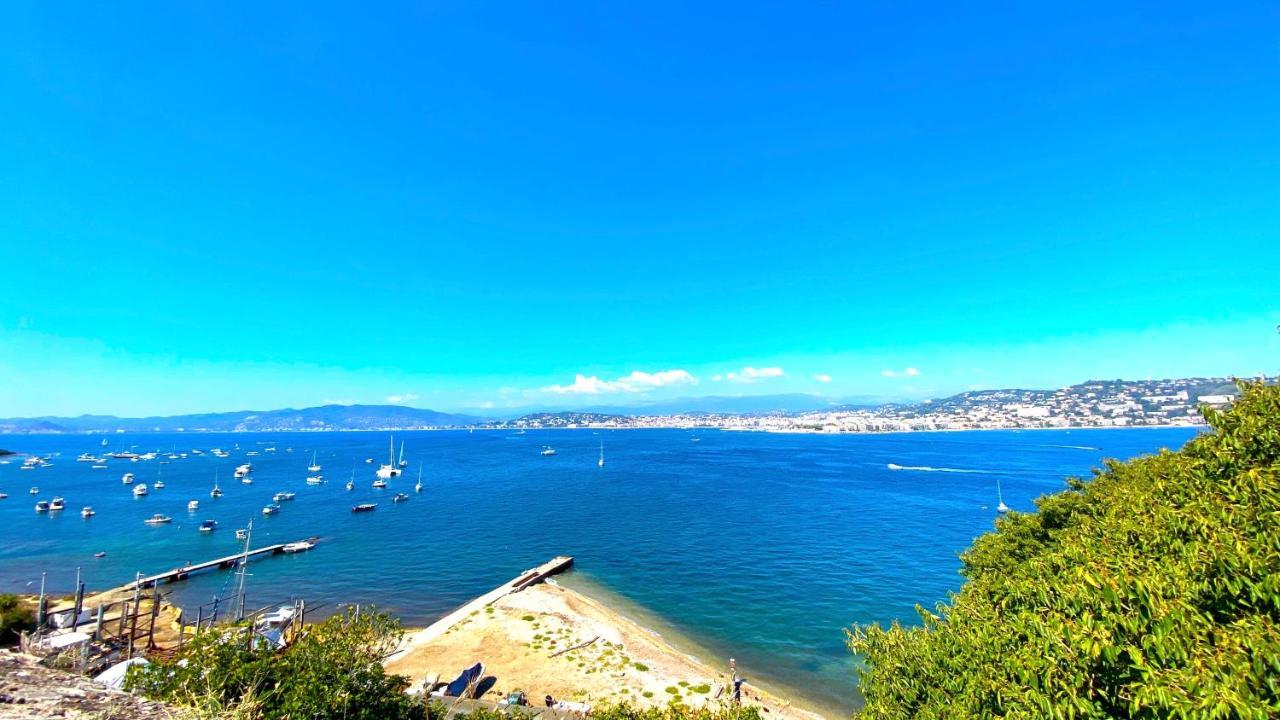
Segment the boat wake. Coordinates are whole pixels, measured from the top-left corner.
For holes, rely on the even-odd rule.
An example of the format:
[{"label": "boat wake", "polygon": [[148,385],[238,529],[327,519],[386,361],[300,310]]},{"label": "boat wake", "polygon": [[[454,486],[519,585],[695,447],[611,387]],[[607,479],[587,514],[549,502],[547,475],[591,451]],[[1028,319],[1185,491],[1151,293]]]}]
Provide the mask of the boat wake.
[{"label": "boat wake", "polygon": [[974,469],[967,469],[925,466],[904,466],[888,462],[887,467],[891,470],[899,470],[923,472],[973,473],[986,473],[989,471]]},{"label": "boat wake", "polygon": [[1047,447],[1069,449],[1074,449],[1090,451],[1099,451],[1101,448],[1089,446],[1067,445],[1062,445],[1050,444],[1043,447]]}]

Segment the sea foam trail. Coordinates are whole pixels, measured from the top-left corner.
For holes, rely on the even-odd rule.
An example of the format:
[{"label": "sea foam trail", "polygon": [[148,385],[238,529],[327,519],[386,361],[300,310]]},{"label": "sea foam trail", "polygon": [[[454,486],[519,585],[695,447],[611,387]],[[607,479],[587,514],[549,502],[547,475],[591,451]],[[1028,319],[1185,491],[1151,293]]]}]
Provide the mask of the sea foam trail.
[{"label": "sea foam trail", "polygon": [[990,473],[990,471],[975,469],[968,469],[922,466],[903,466],[892,463],[888,463],[887,467],[891,470],[900,470],[926,472],[974,473]]},{"label": "sea foam trail", "polygon": [[1089,446],[1069,445],[1047,444],[1042,447],[1062,448],[1067,449],[1074,449],[1090,451],[1099,451],[1101,448]]}]

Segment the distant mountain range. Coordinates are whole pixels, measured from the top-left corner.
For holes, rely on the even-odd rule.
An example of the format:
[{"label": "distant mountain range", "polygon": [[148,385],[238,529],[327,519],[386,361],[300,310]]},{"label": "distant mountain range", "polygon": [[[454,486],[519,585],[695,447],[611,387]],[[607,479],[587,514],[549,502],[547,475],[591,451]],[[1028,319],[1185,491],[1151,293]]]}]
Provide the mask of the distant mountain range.
[{"label": "distant mountain range", "polygon": [[[894,406],[870,396],[835,398],[806,394],[777,394],[750,396],[714,396],[683,398],[636,406],[594,406],[508,414],[505,418],[451,413],[393,405],[328,405],[312,408],[179,415],[163,417],[128,418],[100,415],[0,419],[0,433],[85,433],[203,431],[243,432],[254,431],[305,431],[415,429],[502,425],[512,423],[534,427],[557,427],[604,422],[612,418],[626,418],[700,414],[719,415],[801,414],[817,411],[840,411]],[[1016,398],[1039,403],[1058,391],[1039,390],[988,390],[962,393],[951,397],[896,406],[917,408],[932,412],[952,406],[994,405]],[[1233,392],[1233,387],[1227,379],[1194,378],[1177,380],[1136,381],[1157,395],[1171,388],[1187,391],[1193,400],[1197,395]],[[1106,395],[1127,383],[1117,380],[1090,382],[1068,388],[1074,396]]]},{"label": "distant mountain range", "polygon": [[0,419],[0,433],[109,433],[119,431],[147,432],[186,431],[220,431],[235,432],[258,431],[358,430],[401,429],[467,426],[482,420],[478,417],[391,405],[326,405],[312,408],[180,415],[163,417],[125,418],[100,415],[84,415],[76,417],[45,417]]}]

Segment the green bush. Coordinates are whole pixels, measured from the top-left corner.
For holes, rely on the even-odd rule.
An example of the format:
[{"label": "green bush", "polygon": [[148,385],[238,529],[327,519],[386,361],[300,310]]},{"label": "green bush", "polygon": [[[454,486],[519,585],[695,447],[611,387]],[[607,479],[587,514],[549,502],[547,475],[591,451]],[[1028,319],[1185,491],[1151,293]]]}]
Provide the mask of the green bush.
[{"label": "green bush", "polygon": [[35,616],[33,608],[21,601],[15,594],[0,594],[0,645],[16,644],[20,632],[29,632],[35,628]]},{"label": "green bush", "polygon": [[849,646],[866,661],[860,672],[865,718],[1017,717],[1022,718],[1264,718],[1280,716],[1280,387],[1241,383],[1241,396],[1229,412],[1205,411],[1213,431],[1190,440],[1181,450],[1111,464],[1089,481],[1071,480],[1067,491],[1039,499],[1036,514],[1009,514],[961,556],[967,583],[934,613],[920,609],[922,627],[856,628],[849,634]]},{"label": "green bush", "polygon": [[215,629],[195,636],[173,660],[129,668],[127,688],[151,698],[195,709],[205,715],[232,714],[269,720],[277,718],[342,718],[350,720],[411,719],[424,717],[426,708],[402,692],[409,682],[404,677],[385,674],[381,661],[395,646],[402,635],[398,622],[389,615],[364,608],[357,616],[352,610],[309,627],[287,650],[278,651],[264,643],[249,649],[243,625]]}]

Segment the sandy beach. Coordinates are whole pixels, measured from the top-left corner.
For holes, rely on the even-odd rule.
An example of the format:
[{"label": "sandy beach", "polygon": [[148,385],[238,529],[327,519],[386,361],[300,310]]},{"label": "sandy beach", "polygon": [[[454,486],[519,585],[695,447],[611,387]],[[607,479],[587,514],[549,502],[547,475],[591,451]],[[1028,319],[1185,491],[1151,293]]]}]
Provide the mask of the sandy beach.
[{"label": "sandy beach", "polygon": [[[389,671],[409,676],[414,682],[436,675],[445,682],[476,661],[485,663],[485,674],[494,678],[482,697],[495,701],[518,689],[539,705],[544,697],[597,704],[625,702],[646,706],[664,706],[675,700],[690,707],[727,702],[732,692],[728,667],[714,668],[675,649],[661,637],[585,595],[560,585],[541,583],[521,591],[470,604],[448,621],[407,636],[400,650],[386,662]],[[822,717],[758,687],[744,683],[742,704],[757,706],[769,717],[811,719]]]}]

